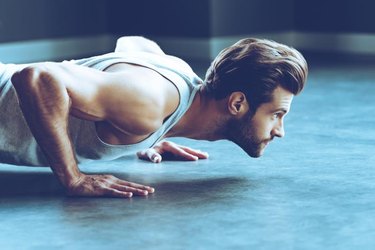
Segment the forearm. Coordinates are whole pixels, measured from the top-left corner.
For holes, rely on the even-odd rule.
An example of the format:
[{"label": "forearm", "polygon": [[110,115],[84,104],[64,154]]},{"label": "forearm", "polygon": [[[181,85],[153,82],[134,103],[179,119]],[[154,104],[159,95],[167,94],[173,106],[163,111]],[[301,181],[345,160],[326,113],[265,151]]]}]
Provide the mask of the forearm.
[{"label": "forearm", "polygon": [[44,153],[54,173],[65,187],[70,195],[79,196],[95,196],[128,197],[134,195],[145,195],[154,192],[154,188],[122,180],[110,175],[87,175],[80,172],[78,168],[72,143],[69,135],[68,118],[71,111],[78,110],[78,114],[87,117],[95,117],[95,119],[104,119],[105,115],[101,96],[102,90],[100,86],[111,81],[111,76],[95,70],[84,67],[68,64],[64,65],[51,63],[28,67],[12,76],[12,82],[16,90],[19,100],[21,109],[33,135]]},{"label": "forearm", "polygon": [[69,187],[79,178],[80,174],[75,158],[74,152],[68,131],[68,119],[70,107],[70,99],[65,86],[54,79],[42,70],[35,68],[27,68],[17,73],[12,78],[12,82],[17,92],[22,112],[35,138],[45,155],[54,173],[65,187]]}]

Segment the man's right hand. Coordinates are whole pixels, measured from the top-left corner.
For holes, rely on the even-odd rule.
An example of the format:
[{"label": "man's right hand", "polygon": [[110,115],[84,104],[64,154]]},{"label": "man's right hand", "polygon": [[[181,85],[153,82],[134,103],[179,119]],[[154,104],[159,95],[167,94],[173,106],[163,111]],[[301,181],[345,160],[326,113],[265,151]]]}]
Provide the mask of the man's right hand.
[{"label": "man's right hand", "polygon": [[[52,63],[42,63],[29,66],[16,73],[12,76],[12,82],[17,94],[22,112],[31,131],[42,150],[52,170],[71,196],[98,196],[121,197],[130,197],[134,195],[140,195],[144,196],[154,192],[153,188],[121,180],[111,175],[85,175],[79,171],[75,157],[75,153],[68,128],[71,109],[96,111],[89,114],[97,119],[104,119],[102,98],[97,93],[104,92],[98,87],[112,78],[102,72],[78,65]],[[87,119],[86,116],[77,118]],[[79,87],[75,82],[80,82]]]},{"label": "man's right hand", "polygon": [[111,175],[91,175],[81,174],[77,181],[67,187],[68,195],[77,196],[90,196],[113,197],[128,198],[134,195],[142,196],[146,196],[150,193],[154,193],[154,188],[130,182],[125,181],[117,178]]}]

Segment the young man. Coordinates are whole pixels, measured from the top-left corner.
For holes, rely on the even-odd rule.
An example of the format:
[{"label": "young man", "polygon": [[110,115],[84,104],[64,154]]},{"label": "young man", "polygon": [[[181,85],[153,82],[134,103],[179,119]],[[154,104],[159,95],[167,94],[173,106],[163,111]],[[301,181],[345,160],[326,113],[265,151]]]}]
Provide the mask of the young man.
[{"label": "young man", "polygon": [[153,42],[141,37],[123,37],[118,40],[115,52],[95,57],[58,63],[48,62],[25,65],[0,65],[0,120],[0,158],[2,162],[31,165],[49,165],[54,173],[70,195],[128,197],[135,195],[145,195],[154,192],[153,188],[125,181],[109,175],[88,175],[80,172],[77,164],[97,159],[108,160],[138,152],[138,157],[160,163],[164,155],[171,154],[186,160],[194,160],[208,158],[206,153],[161,140],[175,136],[206,140],[228,139],[239,145],[250,157],[259,157],[274,137],[284,137],[283,118],[289,111],[293,96],[302,91],[307,75],[307,64],[302,55],[294,49],[272,41],[256,39],[244,39],[223,50],[211,64],[204,81],[198,78],[186,63],[175,57],[167,55]]}]

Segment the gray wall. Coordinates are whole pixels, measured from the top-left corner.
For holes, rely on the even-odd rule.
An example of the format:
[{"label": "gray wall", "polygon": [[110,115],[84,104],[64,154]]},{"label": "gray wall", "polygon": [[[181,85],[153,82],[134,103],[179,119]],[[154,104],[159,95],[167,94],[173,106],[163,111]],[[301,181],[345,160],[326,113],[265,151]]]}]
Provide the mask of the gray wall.
[{"label": "gray wall", "polygon": [[[375,1],[369,0],[0,0],[0,44],[0,60],[4,60],[4,53],[10,50],[4,44],[21,41],[36,41],[46,39],[72,39],[62,45],[51,48],[57,51],[61,50],[61,56],[68,55],[68,51],[75,49],[69,56],[78,56],[97,51],[104,51],[113,49],[115,38],[122,35],[141,35],[157,39],[167,51],[178,52],[183,46],[185,55],[202,56],[212,55],[221,47],[232,41],[221,42],[227,37],[238,37],[251,35],[274,34],[285,34],[275,38],[299,48],[329,51],[332,47],[340,51],[349,51],[356,52],[358,47],[363,53],[375,52],[375,17],[373,13],[375,6]],[[361,37],[340,36],[340,34],[367,34]],[[82,38],[78,46],[74,46],[74,39]],[[348,49],[346,45],[352,45],[356,47]],[[220,41],[214,45],[211,41]],[[291,36],[287,32],[295,32]],[[14,51],[22,51],[17,47]],[[85,51],[86,43],[89,48]],[[90,36],[95,38],[85,39]],[[24,51],[30,51],[27,47]]]},{"label": "gray wall", "polygon": [[375,1],[371,0],[294,0],[295,8],[295,16],[294,25],[296,30],[306,32],[349,33],[375,33]]},{"label": "gray wall", "polygon": [[108,32],[108,10],[108,1],[102,0],[0,0],[0,42],[8,42],[24,40],[81,36],[103,34]]},{"label": "gray wall", "polygon": [[122,34],[139,35],[165,37],[181,37],[206,38],[210,36],[210,0],[133,0],[131,1],[117,0],[108,1],[109,5],[109,32],[113,34]]},{"label": "gray wall", "polygon": [[230,0],[212,0],[211,11],[211,36],[222,36],[245,35],[255,33],[259,33],[285,31],[289,31],[293,30],[294,12],[294,0]]},{"label": "gray wall", "polygon": [[372,12],[375,8],[375,1],[368,0],[263,0],[122,0],[0,0],[0,42],[4,42],[50,38],[91,35],[108,33],[116,35],[137,35],[169,37],[184,37],[203,38],[220,36],[243,35],[255,33],[296,30],[306,32],[350,32],[375,33],[375,16]]},{"label": "gray wall", "polygon": [[0,0],[0,42],[65,37],[83,36],[101,34],[158,36],[163,37],[184,37],[201,38],[237,35],[245,35],[254,33],[287,31],[294,30],[306,32],[354,32],[375,33],[375,16],[372,12],[375,8],[375,1],[369,0],[248,0],[122,0]]}]

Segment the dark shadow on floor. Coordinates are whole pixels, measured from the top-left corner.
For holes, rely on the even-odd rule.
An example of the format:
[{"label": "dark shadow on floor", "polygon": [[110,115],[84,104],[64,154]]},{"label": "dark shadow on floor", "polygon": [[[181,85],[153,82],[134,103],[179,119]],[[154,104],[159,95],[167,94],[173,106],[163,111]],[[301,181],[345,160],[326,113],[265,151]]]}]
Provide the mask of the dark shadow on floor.
[{"label": "dark shadow on floor", "polygon": [[180,200],[185,200],[187,196],[191,198],[194,197],[200,199],[205,199],[205,202],[209,202],[210,200],[214,200],[223,198],[234,195],[243,191],[246,190],[255,188],[255,185],[246,178],[234,177],[222,177],[212,178],[207,179],[200,179],[196,180],[192,179],[189,180],[171,181],[160,182],[153,184],[157,191],[155,195],[159,198],[163,198],[167,202],[177,201]]},{"label": "dark shadow on floor", "polygon": [[0,197],[19,196],[57,196],[65,195],[65,191],[56,178],[52,173],[45,173],[9,172],[4,172],[2,171],[0,175]]},{"label": "dark shadow on floor", "polygon": [[[205,179],[200,179],[164,180],[159,177],[154,180],[150,179],[150,185],[156,188],[156,193],[147,197],[153,199],[161,199],[167,202],[177,201],[179,200],[183,201],[187,198],[211,200],[209,199],[218,199],[237,193],[255,186],[245,178],[233,177],[221,177]],[[12,197],[19,196],[38,197],[61,196],[66,196],[65,191],[63,187],[52,173],[34,172],[11,172],[1,171],[0,178],[0,197]],[[116,173],[116,176],[125,180],[130,180],[129,175]],[[71,199],[80,199],[73,196]],[[133,197],[136,199],[144,197]],[[92,199],[90,198],[80,198],[83,199]]]}]

